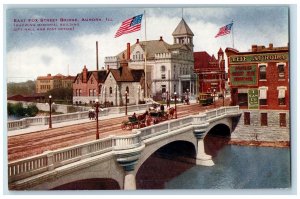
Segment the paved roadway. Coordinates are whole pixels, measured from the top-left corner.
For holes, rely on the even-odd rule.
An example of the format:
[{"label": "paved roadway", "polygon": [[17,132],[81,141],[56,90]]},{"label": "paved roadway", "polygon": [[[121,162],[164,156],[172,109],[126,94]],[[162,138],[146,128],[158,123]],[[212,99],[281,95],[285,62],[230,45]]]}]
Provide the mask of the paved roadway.
[{"label": "paved roadway", "polygon": [[[86,123],[73,125],[34,132],[21,135],[11,136],[8,137],[8,161],[13,161],[19,159],[24,158],[43,153],[44,151],[57,149],[78,144],[90,141],[95,140],[96,134],[96,121],[92,121]],[[129,130],[121,130],[121,123],[123,120],[127,120],[127,116],[123,116],[110,119],[99,120],[99,125],[100,139],[106,137],[110,135],[115,135],[128,134],[132,132]],[[202,111],[206,109],[212,109],[223,105],[223,100],[218,100],[215,105],[205,106],[200,106],[199,104],[183,105],[177,107],[178,111],[178,118],[184,117],[190,115],[197,114]],[[225,99],[225,105],[229,105],[229,99]]]}]

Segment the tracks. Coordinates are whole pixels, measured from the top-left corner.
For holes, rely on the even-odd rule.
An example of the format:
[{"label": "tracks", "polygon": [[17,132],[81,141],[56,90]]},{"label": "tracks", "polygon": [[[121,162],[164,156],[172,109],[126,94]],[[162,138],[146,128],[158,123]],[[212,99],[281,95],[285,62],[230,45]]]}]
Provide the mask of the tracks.
[{"label": "tracks", "polygon": [[[13,136],[8,137],[8,161],[11,161],[35,155],[42,153],[48,150],[53,150],[82,143],[85,142],[95,140],[96,132],[96,121],[92,121],[83,124],[79,124],[46,130],[25,134],[21,135]],[[132,132],[127,130],[122,130],[120,126],[122,121],[127,119],[127,116],[103,120],[99,120],[99,128],[100,138],[103,138],[112,135],[130,134]],[[216,107],[214,105],[205,107],[200,106],[197,104],[193,104],[191,105],[177,106],[178,114],[176,115],[180,118],[190,115],[198,114],[200,111],[204,111],[206,109],[211,109]],[[216,104],[220,107],[220,102]]]}]

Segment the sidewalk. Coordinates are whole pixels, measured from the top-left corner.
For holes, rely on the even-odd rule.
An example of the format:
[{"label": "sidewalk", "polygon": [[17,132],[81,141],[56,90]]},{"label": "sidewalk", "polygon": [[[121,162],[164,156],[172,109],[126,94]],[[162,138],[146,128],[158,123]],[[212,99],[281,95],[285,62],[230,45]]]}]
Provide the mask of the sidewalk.
[{"label": "sidewalk", "polygon": [[[7,132],[7,136],[14,136],[19,135],[36,132],[49,129],[49,125],[38,125],[36,126],[30,126],[26,128],[9,131]],[[59,123],[52,123],[52,129],[68,126],[72,125],[85,123],[94,121],[96,120],[91,120],[88,118],[84,119],[76,120],[72,121],[68,121]],[[121,117],[125,115],[125,113],[113,114],[106,116],[101,116],[101,111],[100,111],[99,121],[114,118]],[[128,112],[128,116],[132,115],[135,112],[138,114],[144,113],[145,111],[146,110],[143,110],[139,111]],[[196,103],[195,99],[193,102],[191,99],[191,104],[192,104]],[[181,106],[184,104],[179,104],[176,106]],[[174,106],[173,104],[170,106]]]},{"label": "sidewalk", "polygon": [[[12,136],[30,133],[49,129],[49,125],[39,125],[35,126],[30,126],[26,128],[9,131],[7,132],[7,136]],[[94,121],[96,124],[95,120],[91,120],[88,118],[84,119],[76,120],[72,121],[68,121],[59,123],[52,123],[52,129],[68,126],[72,125],[85,123]],[[113,114],[106,116],[101,116],[101,110],[99,113],[99,121],[114,118],[121,117],[125,115],[124,113],[117,114]],[[140,110],[142,111],[134,111],[137,113],[144,113],[144,110]],[[132,115],[135,112],[128,112],[128,116]]]}]

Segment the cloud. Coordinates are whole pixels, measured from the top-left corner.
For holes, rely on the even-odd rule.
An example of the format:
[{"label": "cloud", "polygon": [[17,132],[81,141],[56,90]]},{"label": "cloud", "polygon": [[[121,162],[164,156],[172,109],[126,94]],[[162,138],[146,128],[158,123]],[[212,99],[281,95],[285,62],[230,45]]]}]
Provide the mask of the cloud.
[{"label": "cloud", "polygon": [[58,73],[62,73],[67,74],[67,63],[69,63],[70,59],[69,55],[64,54],[63,50],[55,46],[51,46],[45,47],[34,46],[29,48],[25,50],[13,50],[7,53],[7,63],[8,81],[23,81],[27,79],[31,79],[32,80],[37,78],[37,76],[41,76],[46,75],[50,72],[53,76]]},{"label": "cloud", "polygon": [[[56,74],[58,73],[67,74],[67,66],[70,65],[70,74],[75,75],[81,72],[84,65],[90,70],[96,70],[96,41],[99,41],[99,63],[100,69],[104,64],[104,58],[107,56],[115,56],[126,48],[126,43],[134,44],[139,37],[140,41],[145,40],[144,30],[145,26],[144,21],[143,22],[141,31],[127,34],[114,39],[114,35],[121,24],[108,26],[105,30],[87,34],[81,31],[77,34],[73,34],[48,46],[43,47],[37,46],[37,42],[31,47],[20,50],[15,48],[8,52],[7,57],[8,78],[15,81],[19,78],[24,77],[29,77],[33,79],[41,75],[45,75],[48,73]],[[232,47],[232,35],[230,34],[222,37],[214,38],[220,27],[230,22],[233,15],[239,19],[234,22],[234,47],[240,51],[248,51],[252,44],[265,45],[272,43],[276,46],[286,46],[288,41],[287,23],[282,23],[283,25],[272,26],[262,19],[260,21],[256,18],[254,22],[249,20],[255,13],[251,15],[248,12],[247,17],[237,17],[235,9],[227,8],[205,8],[200,10],[201,13],[197,14],[194,8],[184,9],[184,18],[194,34],[194,51],[206,51],[211,55],[216,55],[220,47],[224,50],[227,47]],[[176,14],[169,14],[163,10],[150,9],[147,16],[147,40],[158,40],[161,35],[168,44],[173,44],[173,39],[172,34],[179,23],[181,19],[181,9],[177,8]],[[220,20],[223,16],[224,20]]]}]

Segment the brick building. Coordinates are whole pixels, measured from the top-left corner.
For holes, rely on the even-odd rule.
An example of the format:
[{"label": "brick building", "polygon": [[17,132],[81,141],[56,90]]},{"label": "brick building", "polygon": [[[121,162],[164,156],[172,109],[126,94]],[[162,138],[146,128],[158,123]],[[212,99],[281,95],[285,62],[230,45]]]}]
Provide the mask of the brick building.
[{"label": "brick building", "polygon": [[38,76],[36,82],[36,93],[45,93],[49,91],[50,90],[57,88],[72,88],[72,85],[75,77],[73,76],[65,76],[61,74],[58,74],[54,76],[50,75],[52,74],[47,74],[47,76]]},{"label": "brick building", "polygon": [[218,58],[216,59],[214,55],[210,56],[206,51],[198,52],[194,52],[194,70],[196,74],[197,72],[199,84],[199,92],[202,93],[210,92],[223,93],[224,89],[225,89],[226,75],[225,66],[224,53],[222,49],[220,48],[218,52]]},{"label": "brick building", "polygon": [[269,47],[253,45],[250,52],[240,52],[235,49],[227,48],[225,51],[228,58],[228,70],[229,84],[231,92],[231,100],[232,105],[239,105],[243,112],[241,119],[244,126],[250,126],[253,128],[247,128],[241,127],[245,132],[251,130],[255,133],[259,133],[263,136],[264,132],[268,132],[280,135],[289,135],[289,115],[290,103],[289,80],[289,47],[273,47],[273,44],[269,44]]},{"label": "brick building", "polygon": [[[95,100],[98,99],[100,104],[108,104],[111,106],[121,106],[125,104],[125,92],[127,92],[127,104],[129,105],[138,104],[139,102],[144,100],[144,96],[143,92],[144,88],[144,70],[140,70],[130,69],[128,66],[128,58],[126,61],[125,54],[120,62],[120,67],[116,69],[112,68],[105,70],[93,71],[88,71],[85,65],[82,72],[77,75],[73,83],[73,104],[90,104],[95,103]],[[127,57],[131,56],[128,52]]]}]

